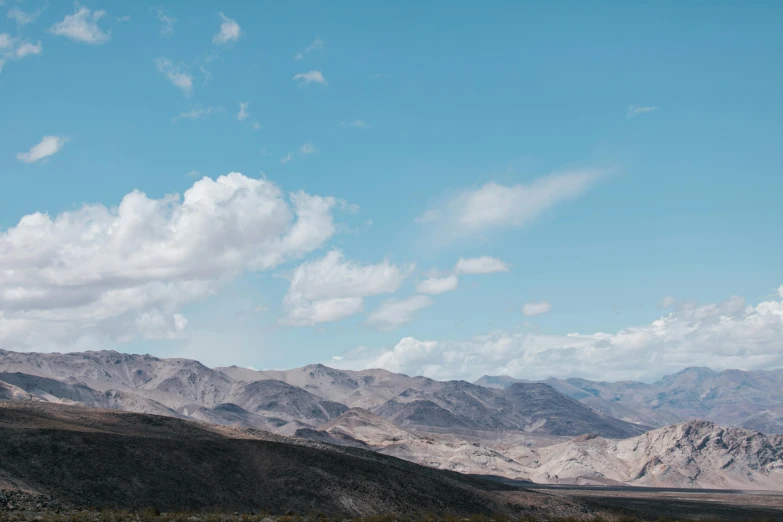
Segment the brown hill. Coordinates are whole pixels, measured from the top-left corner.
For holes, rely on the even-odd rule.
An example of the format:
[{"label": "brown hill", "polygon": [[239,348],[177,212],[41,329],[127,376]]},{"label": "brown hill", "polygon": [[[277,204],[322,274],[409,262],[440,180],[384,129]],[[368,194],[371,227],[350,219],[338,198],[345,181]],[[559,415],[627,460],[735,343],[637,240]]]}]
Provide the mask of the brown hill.
[{"label": "brown hill", "polygon": [[[531,493],[503,494],[499,485],[448,472],[434,470],[372,452],[307,441],[298,441],[263,432],[197,423],[169,417],[122,412],[38,402],[0,402],[0,483],[0,489],[21,486],[67,504],[129,509],[153,507],[163,510],[266,511],[274,513],[317,511],[332,515],[412,514],[418,512],[451,513],[457,515],[504,513],[520,515],[524,510],[520,505],[541,504],[546,495]],[[523,496],[510,503],[510,496]]]}]

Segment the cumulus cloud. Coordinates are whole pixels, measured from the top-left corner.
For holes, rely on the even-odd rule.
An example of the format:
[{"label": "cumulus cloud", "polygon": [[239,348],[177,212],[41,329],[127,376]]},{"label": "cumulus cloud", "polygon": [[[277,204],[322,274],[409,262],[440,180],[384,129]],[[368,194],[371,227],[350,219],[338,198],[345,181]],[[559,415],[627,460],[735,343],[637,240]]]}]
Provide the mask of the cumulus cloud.
[{"label": "cumulus cloud", "polygon": [[138,338],[155,339],[180,337],[187,323],[182,311],[184,305],[214,294],[224,284],[247,271],[266,271],[288,260],[297,259],[323,245],[336,232],[332,211],[341,201],[297,191],[287,195],[271,182],[232,173],[213,180],[205,177],[197,181],[181,196],[174,194],[155,200],[136,190],[126,195],[118,206],[89,205],[51,217],[41,212],[24,216],[16,226],[0,233],[0,344],[6,348],[46,350],[96,346],[104,342],[122,342]]},{"label": "cumulus cloud", "polygon": [[163,57],[160,57],[155,61],[157,69],[167,80],[180,89],[187,95],[191,94],[193,87],[193,79],[191,75],[184,70],[182,66],[176,65],[170,60]]},{"label": "cumulus cloud", "polygon": [[416,312],[431,305],[432,301],[429,297],[421,295],[417,295],[406,299],[399,300],[393,299],[383,302],[380,307],[371,314],[368,318],[368,324],[380,330],[392,330],[402,325],[411,321]]},{"label": "cumulus cloud", "polygon": [[303,51],[296,53],[294,57],[295,60],[302,60],[306,54],[318,49],[323,48],[324,42],[317,37],[312,43],[305,47]]},{"label": "cumulus cloud", "polygon": [[654,106],[647,106],[629,105],[627,109],[626,116],[630,118],[631,117],[642,114],[651,112],[657,110],[658,108]]},{"label": "cumulus cloud", "polygon": [[783,299],[783,285],[781,285],[778,289],[778,294],[781,299]]},{"label": "cumulus cloud", "polygon": [[17,159],[25,163],[33,163],[51,156],[60,151],[67,141],[65,138],[58,136],[44,136],[41,141],[26,152],[21,152],[16,155]]},{"label": "cumulus cloud", "polygon": [[30,41],[12,37],[6,33],[0,33],[0,72],[2,72],[5,62],[12,60],[20,60],[28,56],[40,54],[43,50],[41,42],[33,43]]},{"label": "cumulus cloud", "polygon": [[433,277],[421,281],[416,287],[417,292],[425,294],[439,294],[455,290],[458,285],[458,278],[455,274],[441,278]]},{"label": "cumulus cloud", "polygon": [[491,182],[476,189],[465,190],[439,208],[430,209],[416,220],[434,227],[439,235],[452,239],[460,236],[481,234],[494,228],[526,225],[539,216],[559,203],[580,196],[601,176],[597,173],[592,171],[577,171],[561,174],[556,174],[537,179],[531,183],[506,186]]},{"label": "cumulus cloud", "polygon": [[456,264],[455,271],[458,274],[474,275],[475,274],[488,274],[492,273],[505,272],[509,270],[508,265],[499,259],[487,256],[473,258],[460,258]]},{"label": "cumulus cloud", "polygon": [[74,14],[68,15],[61,21],[51,26],[50,32],[56,35],[65,37],[75,41],[95,45],[105,44],[110,38],[110,31],[104,31],[99,25],[99,21],[106,13],[102,10],[97,10],[93,12],[88,8],[77,5]]},{"label": "cumulus cloud", "polygon": [[688,366],[707,366],[713,368],[765,369],[783,366],[783,300],[762,302],[754,306],[747,305],[743,298],[734,296],[722,303],[703,305],[687,304],[647,325],[627,328],[615,333],[552,335],[499,331],[465,340],[420,340],[410,337],[402,338],[393,348],[377,350],[361,347],[342,355],[343,359],[334,365],[343,368],[382,368],[411,375],[426,375],[434,378],[474,380],[482,375],[510,375],[518,378],[541,379],[551,376],[564,377],[581,377],[598,380],[617,380],[628,379],[653,380]]},{"label": "cumulus cloud", "polygon": [[542,315],[548,313],[551,309],[551,304],[546,301],[542,301],[538,302],[529,302],[524,304],[522,310],[522,314],[525,316],[535,316]]},{"label": "cumulus cloud", "polygon": [[177,19],[173,17],[166,14],[162,9],[159,8],[155,10],[158,19],[161,23],[159,31],[160,36],[166,38],[173,36],[175,32],[175,26]]},{"label": "cumulus cloud", "polygon": [[213,38],[213,43],[221,45],[238,40],[241,34],[241,29],[236,21],[227,17],[221,12],[219,15],[222,22],[218,33]]},{"label": "cumulus cloud", "polygon": [[285,316],[280,322],[285,325],[302,326],[340,320],[363,310],[364,297],[392,293],[396,291],[413,270],[413,266],[397,266],[386,260],[378,264],[364,265],[346,260],[340,250],[333,250],[323,258],[303,263],[296,268],[290,279],[290,284],[283,301]]},{"label": "cumulus cloud", "polygon": [[321,72],[316,70],[314,70],[304,73],[298,73],[292,78],[300,84],[298,85],[304,85],[312,83],[317,83],[326,86],[328,85],[324,77]]}]

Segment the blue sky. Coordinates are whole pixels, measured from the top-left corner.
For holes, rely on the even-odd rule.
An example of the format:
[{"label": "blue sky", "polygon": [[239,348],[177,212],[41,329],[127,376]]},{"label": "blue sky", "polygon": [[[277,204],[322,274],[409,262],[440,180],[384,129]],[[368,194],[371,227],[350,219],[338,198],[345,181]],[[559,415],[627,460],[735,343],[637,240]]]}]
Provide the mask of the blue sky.
[{"label": "blue sky", "polygon": [[[519,377],[566,376],[649,378],[690,365],[755,368],[783,365],[782,206],[783,135],[781,6],[771,2],[661,2],[646,6],[615,2],[418,3],[415,7],[374,2],[172,2],[54,2],[4,0],[0,13],[0,110],[0,347],[19,350],[58,351],[106,348],[200,359],[208,364],[282,368],[322,361],[347,367],[375,366],[445,378],[474,378],[483,373],[509,373]],[[481,273],[455,273],[458,259],[486,259]],[[134,189],[145,195],[131,211],[116,209]],[[320,199],[299,210],[289,195],[299,191]],[[18,226],[24,215],[48,214],[30,227]],[[291,230],[298,219],[307,224],[308,242]],[[418,284],[431,277],[440,293],[424,293]],[[218,214],[198,202],[220,200]],[[259,210],[275,204],[275,218]],[[213,181],[234,171],[233,181]]]}]

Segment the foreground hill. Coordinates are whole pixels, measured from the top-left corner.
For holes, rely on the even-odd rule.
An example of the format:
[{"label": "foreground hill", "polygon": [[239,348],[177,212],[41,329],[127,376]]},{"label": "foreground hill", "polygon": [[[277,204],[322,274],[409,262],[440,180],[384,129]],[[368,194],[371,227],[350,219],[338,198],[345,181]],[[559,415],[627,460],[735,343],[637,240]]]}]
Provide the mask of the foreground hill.
[{"label": "foreground hill", "polygon": [[[615,382],[599,382],[576,378],[564,379],[551,378],[544,381],[558,391],[604,414],[631,422],[658,427],[689,420],[700,419],[709,420],[721,425],[741,427],[766,433],[783,433],[783,370],[759,371],[727,370],[720,372],[701,367],[693,367],[665,377],[653,383],[629,381]],[[529,382],[506,376],[485,376],[476,381],[478,385],[494,389],[502,389],[519,382]]]},{"label": "foreground hill", "polygon": [[[364,450],[294,440],[262,432],[225,428],[164,417],[44,403],[0,402],[0,490],[20,489],[48,496],[63,504],[135,509],[154,507],[163,510],[267,511],[273,513],[318,511],[331,515],[361,515],[435,512],[461,515],[502,513],[520,515],[527,507],[545,504],[546,495],[518,492],[511,497],[501,491],[509,488],[458,474],[434,470]],[[558,508],[564,516],[581,512],[573,503]]]}]

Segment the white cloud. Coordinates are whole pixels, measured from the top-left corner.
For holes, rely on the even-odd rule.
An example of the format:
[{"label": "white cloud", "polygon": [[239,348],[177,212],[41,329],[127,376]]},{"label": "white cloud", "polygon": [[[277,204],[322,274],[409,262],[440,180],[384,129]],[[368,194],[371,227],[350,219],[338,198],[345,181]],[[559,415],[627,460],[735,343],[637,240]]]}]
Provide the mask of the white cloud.
[{"label": "white cloud", "polygon": [[283,164],[287,163],[292,159],[292,155],[291,153],[287,153],[285,156],[280,159],[280,163]]},{"label": "white cloud", "polygon": [[213,37],[213,44],[224,44],[238,40],[241,34],[241,29],[235,20],[228,18],[221,12],[219,15],[222,21],[219,32]]},{"label": "white cloud", "polygon": [[390,349],[372,350],[362,347],[345,354],[337,366],[344,368],[381,368],[410,375],[425,375],[436,378],[473,380],[482,375],[511,375],[519,378],[540,379],[551,376],[566,377],[575,376],[599,380],[639,379],[648,381],[689,366],[706,366],[716,369],[738,368],[747,370],[783,367],[783,301],[770,301],[748,306],[742,298],[735,296],[722,303],[699,306],[689,304],[644,326],[626,328],[616,333],[545,335],[528,333],[496,332],[462,341],[420,340],[406,336]]},{"label": "white cloud", "polygon": [[249,106],[249,102],[240,102],[239,104],[240,108],[239,112],[237,114],[237,119],[241,121],[246,119],[249,115],[248,111],[247,113],[247,109]]},{"label": "white cloud", "polygon": [[781,285],[778,289],[778,294],[781,299],[783,299],[783,285]]},{"label": "white cloud", "polygon": [[653,106],[647,106],[629,105],[627,109],[626,117],[631,117],[642,114],[654,111],[658,109],[657,107]]},{"label": "white cloud", "polygon": [[346,122],[341,122],[341,125],[357,128],[367,129],[371,127],[371,126],[362,120],[361,119],[357,119],[352,121]]},{"label": "white cloud", "polygon": [[302,60],[306,54],[318,49],[323,48],[324,42],[317,37],[312,43],[305,47],[305,49],[301,52],[296,53],[294,57],[295,60]]},{"label": "white cloud", "polygon": [[158,19],[161,23],[159,31],[160,36],[166,38],[173,36],[175,32],[175,26],[177,19],[173,17],[167,15],[162,9],[159,8],[155,10]]},{"label": "white cloud", "polygon": [[205,108],[195,108],[185,112],[181,113],[177,117],[172,118],[172,122],[174,123],[181,119],[196,119],[216,113],[222,110],[218,107],[209,106]]},{"label": "white cloud", "polygon": [[41,9],[31,13],[27,13],[21,10],[17,7],[13,7],[8,12],[8,18],[14,19],[19,26],[24,26],[36,20],[41,13]]},{"label": "white cloud", "polygon": [[44,136],[41,141],[26,152],[21,152],[16,155],[17,159],[25,163],[33,163],[53,155],[60,151],[67,141],[65,138],[58,136]]},{"label": "white cloud", "polygon": [[546,301],[542,301],[538,302],[529,302],[524,304],[522,310],[522,314],[525,316],[535,316],[542,315],[548,313],[551,309],[551,304]]},{"label": "white cloud", "polygon": [[425,294],[439,294],[455,290],[458,285],[458,278],[455,274],[449,276],[440,278],[434,277],[429,278],[422,281],[416,286],[416,291]]},{"label": "white cloud", "polygon": [[155,200],[136,190],[126,195],[118,206],[89,205],[51,217],[41,212],[24,216],[16,226],[0,233],[0,345],[11,350],[44,350],[101,346],[109,342],[122,342],[137,338],[170,338],[182,336],[186,323],[181,307],[215,293],[222,285],[247,271],[264,271],[321,247],[336,232],[332,211],[341,201],[297,192],[285,196],[278,187],[269,182],[232,173],[214,180],[206,178],[197,181],[181,196],[174,194]]},{"label": "white cloud", "polygon": [[254,308],[254,312],[258,313],[262,313],[268,311],[268,307],[263,305],[258,305]]},{"label": "white cloud", "polygon": [[464,191],[440,208],[430,209],[416,220],[435,227],[440,236],[452,239],[465,235],[481,234],[493,228],[513,226],[524,226],[560,202],[575,198],[581,195],[600,177],[598,173],[590,171],[578,171],[562,174],[556,174],[537,179],[531,183],[506,186],[491,182],[478,188]]},{"label": "white cloud", "polygon": [[156,65],[158,70],[167,80],[180,89],[187,95],[191,94],[193,87],[193,79],[191,75],[184,71],[181,66],[176,65],[168,59],[160,57],[156,61]]},{"label": "white cloud", "polygon": [[259,130],[261,127],[260,123],[257,121],[253,121],[251,125],[254,130]]},{"label": "white cloud", "polygon": [[488,274],[492,273],[505,272],[509,270],[508,265],[499,259],[487,256],[475,258],[460,258],[456,264],[455,271],[458,274],[472,275],[479,274]]},{"label": "white cloud", "polygon": [[317,83],[326,86],[328,85],[324,77],[320,71],[315,70],[304,73],[300,73],[296,74],[293,78],[294,80],[299,82],[300,85],[303,85],[313,83]]},{"label": "white cloud", "polygon": [[676,299],[672,296],[665,296],[660,302],[658,306],[661,309],[666,309],[672,307],[676,303]]},{"label": "white cloud", "polygon": [[50,30],[53,34],[66,37],[72,40],[93,45],[99,45],[107,42],[110,38],[110,31],[103,31],[98,24],[99,20],[106,14],[104,10],[98,10],[91,12],[88,8],[77,5],[74,14],[65,16],[63,20],[51,26]]},{"label": "white cloud", "polygon": [[300,152],[305,155],[309,155],[313,154],[317,152],[313,145],[309,143],[304,143],[300,148]]},{"label": "white cloud", "polygon": [[428,296],[416,295],[407,299],[397,300],[393,299],[384,301],[380,307],[369,316],[367,323],[372,326],[380,330],[391,330],[411,321],[416,312],[431,305],[432,301]]},{"label": "white cloud", "polygon": [[199,171],[197,170],[192,170],[187,173],[188,178],[189,177],[193,177],[193,178],[197,177],[201,177],[201,175]]},{"label": "white cloud", "polygon": [[341,251],[333,250],[323,258],[301,264],[291,276],[289,288],[283,300],[283,304],[286,314],[280,323],[288,325],[302,326],[339,320],[362,311],[364,297],[395,292],[412,270],[412,266],[401,267],[391,264],[388,260],[372,265],[363,265],[345,260]]},{"label": "white cloud", "polygon": [[41,54],[43,48],[40,42],[34,44],[28,40],[23,40],[19,38],[15,38],[6,33],[0,33],[0,73],[6,61],[13,60],[20,60],[28,56]]},{"label": "white cloud", "polygon": [[126,22],[131,20],[131,16],[127,15],[125,15],[116,18],[116,21],[121,22]]}]

